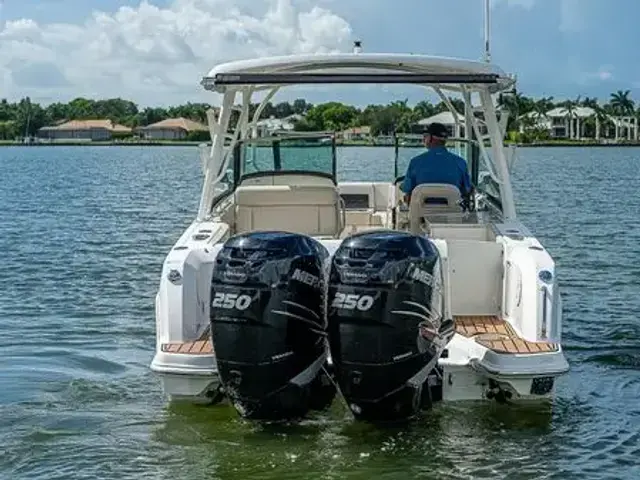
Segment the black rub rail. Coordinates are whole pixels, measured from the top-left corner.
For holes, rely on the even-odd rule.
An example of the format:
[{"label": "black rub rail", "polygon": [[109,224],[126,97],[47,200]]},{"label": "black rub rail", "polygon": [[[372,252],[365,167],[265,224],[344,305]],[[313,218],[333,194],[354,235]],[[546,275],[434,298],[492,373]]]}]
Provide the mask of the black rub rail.
[{"label": "black rub rail", "polygon": [[261,84],[272,85],[295,84],[316,84],[331,83],[354,84],[378,84],[382,83],[391,84],[493,84],[497,83],[499,76],[495,74],[469,74],[465,73],[453,74],[388,73],[373,73],[363,74],[341,73],[236,73],[232,74],[217,74],[213,77],[208,77],[203,80],[203,84],[210,85],[242,85]]}]

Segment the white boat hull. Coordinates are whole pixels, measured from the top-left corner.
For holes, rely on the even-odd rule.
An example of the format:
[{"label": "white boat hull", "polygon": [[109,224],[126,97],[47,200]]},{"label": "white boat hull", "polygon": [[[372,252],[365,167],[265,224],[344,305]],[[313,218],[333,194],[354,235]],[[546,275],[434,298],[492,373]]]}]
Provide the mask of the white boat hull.
[{"label": "white boat hull", "polygon": [[[437,236],[433,241],[440,253],[444,270],[446,316],[458,322],[465,318],[493,318],[523,349],[507,350],[487,347],[482,338],[486,330],[482,325],[472,334],[456,333],[447,346],[446,354],[438,360],[442,378],[442,402],[474,400],[543,401],[552,397],[556,378],[566,373],[569,368],[560,344],[562,304],[554,276],[554,263],[549,255],[520,223],[492,225],[435,225],[433,230]],[[208,338],[211,275],[222,241],[216,232],[228,232],[224,224],[193,222],[165,261],[160,288],[156,301],[157,351],[150,369],[160,376],[165,394],[172,401],[188,401],[196,403],[211,403],[219,400],[219,382],[214,354],[209,342],[210,351],[191,354],[182,347],[196,339]],[[324,239],[320,240],[330,252],[335,252],[343,239]],[[208,242],[197,239],[197,232],[210,231]],[[171,346],[181,345],[183,353],[165,351]],[[543,345],[549,350],[531,352],[526,349]],[[552,280],[541,278],[540,272],[551,272]]]},{"label": "white boat hull", "polygon": [[[469,342],[465,337],[456,334],[447,349],[448,356],[439,360],[442,378],[442,402],[477,401],[506,401],[514,403],[546,402],[553,398],[557,379],[569,370],[569,366],[561,350],[550,354],[514,356],[496,354],[487,349],[481,357],[470,357],[459,345]],[[180,360],[173,363],[165,356],[161,359],[155,357],[151,368],[160,378],[165,396],[172,402],[184,402],[198,404],[207,404],[216,403],[221,400],[220,383],[213,355],[206,357],[207,367],[203,356],[180,355]],[[185,368],[191,361],[194,368]]]},{"label": "white boat hull", "polygon": [[545,401],[553,397],[556,379],[568,372],[569,366],[560,347],[557,351],[534,354],[502,354],[483,347],[462,335],[456,334],[448,346],[448,357],[440,359],[439,364],[443,370],[443,401],[490,400],[517,402]]},{"label": "white boat hull", "polygon": [[203,404],[214,403],[219,400],[219,390],[220,384],[214,355],[199,355],[175,354],[164,352],[158,352],[152,361],[151,370],[160,378],[165,396],[172,402],[182,401],[183,402]]}]

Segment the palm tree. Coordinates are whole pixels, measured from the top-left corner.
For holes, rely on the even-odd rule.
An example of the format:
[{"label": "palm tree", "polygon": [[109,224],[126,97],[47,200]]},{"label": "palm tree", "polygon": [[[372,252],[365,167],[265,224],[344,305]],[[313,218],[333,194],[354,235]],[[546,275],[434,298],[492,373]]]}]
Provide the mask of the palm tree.
[{"label": "palm tree", "polygon": [[544,108],[546,115],[546,112],[554,108],[555,105],[553,101],[555,97],[551,96],[548,96],[550,97],[541,97],[543,98],[536,100],[538,101],[534,101],[533,106],[536,111],[539,111]]},{"label": "palm tree", "polygon": [[598,102],[597,98],[593,97],[586,97],[582,100],[581,104],[582,106],[587,107],[593,108],[595,110],[598,106]]},{"label": "palm tree", "polygon": [[596,130],[595,134],[596,140],[599,140],[601,135],[601,130],[602,126],[607,124],[610,120],[610,119],[603,107],[596,102],[595,104],[591,105],[595,112],[596,126]]},{"label": "palm tree", "polygon": [[513,90],[500,94],[497,101],[499,107],[507,111],[509,115],[509,124],[506,130],[512,130],[517,129],[520,115],[525,113],[523,107],[526,101],[524,96],[513,87]]},{"label": "palm tree", "polygon": [[595,137],[597,141],[600,136],[602,123],[606,121],[606,116],[602,110],[598,103],[598,99],[594,97],[586,97],[580,102],[580,106],[590,108],[594,111],[594,115],[590,116],[585,119],[585,125],[595,126]]},{"label": "palm tree", "polygon": [[574,133],[576,138],[578,139],[582,137],[583,130],[582,125],[581,118],[575,110],[582,105],[582,99],[581,95],[578,95],[575,100],[572,101],[572,108],[575,115],[575,126]]},{"label": "palm tree", "polygon": [[618,114],[622,115],[631,114],[634,112],[634,101],[629,98],[630,90],[623,91],[619,90],[617,92],[611,94],[610,104]]},{"label": "palm tree", "polygon": [[548,121],[547,112],[553,108],[553,104],[551,101],[553,97],[546,97],[533,102],[531,113],[533,114],[529,117],[524,117],[534,120],[533,124],[528,126],[532,127],[534,126],[538,129],[543,128],[543,122]]},{"label": "palm tree", "polygon": [[567,120],[568,128],[568,135],[569,139],[573,139],[574,134],[573,123],[573,119],[576,105],[575,101],[571,100],[566,100],[559,105],[564,108],[566,112],[565,116]]},{"label": "palm tree", "polygon": [[413,110],[419,118],[427,118],[431,116],[435,113],[434,110],[434,106],[429,102],[424,100],[419,102],[415,105]]},{"label": "palm tree", "polygon": [[[630,90],[623,91],[619,90],[616,92],[611,94],[610,104],[614,113],[619,118],[616,118],[616,138],[617,140],[621,133],[621,117],[635,114],[634,113],[634,101],[629,97],[630,93]],[[630,136],[630,130],[628,125],[627,128],[627,135]]]}]

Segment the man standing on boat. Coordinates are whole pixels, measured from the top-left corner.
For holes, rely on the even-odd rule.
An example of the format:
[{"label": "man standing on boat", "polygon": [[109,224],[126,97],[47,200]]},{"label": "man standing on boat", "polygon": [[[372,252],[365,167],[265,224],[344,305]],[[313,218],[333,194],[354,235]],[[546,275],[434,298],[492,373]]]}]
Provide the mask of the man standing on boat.
[{"label": "man standing on boat", "polygon": [[406,203],[410,204],[411,193],[416,186],[421,184],[438,183],[451,184],[459,189],[462,197],[465,201],[469,198],[472,191],[471,181],[466,161],[461,157],[448,151],[445,145],[449,134],[447,129],[442,123],[431,123],[426,130],[425,141],[428,150],[411,159],[401,188],[405,195],[404,199]]}]

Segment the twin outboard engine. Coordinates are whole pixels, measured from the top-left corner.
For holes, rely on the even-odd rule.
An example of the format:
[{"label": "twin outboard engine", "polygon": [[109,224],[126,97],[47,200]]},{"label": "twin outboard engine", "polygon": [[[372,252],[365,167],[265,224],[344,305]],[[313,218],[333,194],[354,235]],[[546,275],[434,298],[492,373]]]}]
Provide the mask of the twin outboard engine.
[{"label": "twin outboard engine", "polygon": [[454,334],[454,325],[452,320],[443,321],[444,303],[440,259],[437,249],[427,238],[400,231],[373,231],[354,235],[343,242],[334,255],[330,272],[328,320],[331,356],[341,391],[356,418],[373,422],[396,421],[410,419],[430,400],[430,390],[427,381],[446,345]]},{"label": "twin outboard engine", "polygon": [[242,417],[259,420],[288,420],[302,417],[311,409],[322,409],[331,403],[335,395],[335,387],[327,376],[326,364],[328,353],[326,325],[326,295],[329,254],[323,245],[308,236],[285,232],[253,232],[235,236],[226,241],[216,259],[211,286],[211,307],[210,311],[212,338],[220,379],[225,392]]}]

